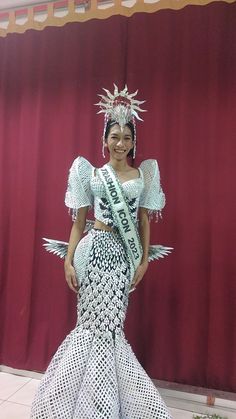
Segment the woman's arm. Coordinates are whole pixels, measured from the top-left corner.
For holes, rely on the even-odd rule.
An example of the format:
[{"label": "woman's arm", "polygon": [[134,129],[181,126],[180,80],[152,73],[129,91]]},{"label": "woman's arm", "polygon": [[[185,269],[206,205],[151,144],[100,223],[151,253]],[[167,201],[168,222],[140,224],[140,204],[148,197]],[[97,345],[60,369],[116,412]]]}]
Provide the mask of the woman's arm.
[{"label": "woman's arm", "polygon": [[68,249],[64,264],[65,274],[66,280],[70,289],[77,293],[78,291],[78,282],[77,282],[74,268],[72,264],[74,253],[77,245],[81,238],[82,237],[86,222],[86,218],[88,210],[88,207],[81,207],[79,211],[75,221],[73,224],[70,235]]},{"label": "woman's arm", "polygon": [[148,210],[144,208],[140,208],[139,211],[139,233],[143,251],[142,260],[135,273],[134,278],[132,282],[135,287],[139,282],[140,282],[144,275],[148,267],[148,253],[150,241],[150,227],[148,214]]},{"label": "woman's arm", "polygon": [[139,213],[139,233],[141,241],[143,252],[142,260],[141,263],[148,262],[148,254],[150,242],[150,225],[149,221],[148,210],[144,208],[140,208]]}]

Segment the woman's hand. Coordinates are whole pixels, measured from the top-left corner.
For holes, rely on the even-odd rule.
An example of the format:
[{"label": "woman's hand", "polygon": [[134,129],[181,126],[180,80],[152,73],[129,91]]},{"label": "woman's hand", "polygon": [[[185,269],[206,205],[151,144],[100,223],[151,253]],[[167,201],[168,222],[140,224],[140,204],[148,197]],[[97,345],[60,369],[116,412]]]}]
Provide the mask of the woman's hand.
[{"label": "woman's hand", "polygon": [[65,263],[64,267],[66,280],[68,285],[70,289],[76,293],[78,293],[78,283],[77,281],[74,267],[69,263]]},{"label": "woman's hand", "polygon": [[142,279],[147,270],[148,266],[148,261],[141,263],[136,270],[135,274],[133,279],[131,288],[135,288]]}]

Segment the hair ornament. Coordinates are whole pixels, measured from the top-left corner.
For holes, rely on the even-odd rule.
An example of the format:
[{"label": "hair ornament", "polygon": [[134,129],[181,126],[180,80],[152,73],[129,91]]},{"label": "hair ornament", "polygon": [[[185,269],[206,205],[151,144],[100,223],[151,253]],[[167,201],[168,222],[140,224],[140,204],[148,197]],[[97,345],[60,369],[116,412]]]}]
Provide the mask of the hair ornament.
[{"label": "hair ornament", "polygon": [[106,92],[107,96],[101,94],[97,95],[102,99],[98,103],[94,104],[101,107],[97,114],[102,113],[106,114],[108,118],[116,121],[122,127],[134,117],[139,120],[143,121],[137,112],[145,112],[146,110],[140,108],[140,105],[146,101],[139,101],[133,98],[137,95],[138,91],[129,94],[127,84],[124,89],[119,92],[118,88],[114,83],[114,92],[113,94],[108,90],[104,88],[102,89]]}]

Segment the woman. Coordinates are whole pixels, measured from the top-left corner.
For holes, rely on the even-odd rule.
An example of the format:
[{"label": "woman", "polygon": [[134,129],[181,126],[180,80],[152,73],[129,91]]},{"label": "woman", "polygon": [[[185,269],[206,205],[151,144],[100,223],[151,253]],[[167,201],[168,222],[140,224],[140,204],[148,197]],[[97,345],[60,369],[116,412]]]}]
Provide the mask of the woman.
[{"label": "woman", "polygon": [[[137,170],[128,164],[128,156],[132,155],[136,146],[136,134],[134,117],[139,118],[138,114],[140,102],[135,100],[134,95],[129,95],[126,88],[120,93],[115,85],[114,95],[107,91],[107,97],[103,96],[99,104],[105,115],[103,145],[109,153],[109,163],[100,169],[95,169],[86,159],[79,157],[74,161],[70,171],[65,203],[73,212],[73,222],[65,263],[65,276],[69,287],[78,294],[78,321],[76,327],[66,338],[54,356],[42,381],[32,407],[31,419],[67,419],[71,418],[82,419],[158,419],[170,419],[171,417],[157,390],[137,360],[124,335],[123,328],[130,290],[140,282],[148,268],[149,228],[148,212],[159,212],[165,204],[164,195],[160,187],[158,166],[155,160],[144,161]],[[94,228],[82,239],[88,209],[94,205],[95,219]],[[140,223],[137,229],[137,217]]]}]

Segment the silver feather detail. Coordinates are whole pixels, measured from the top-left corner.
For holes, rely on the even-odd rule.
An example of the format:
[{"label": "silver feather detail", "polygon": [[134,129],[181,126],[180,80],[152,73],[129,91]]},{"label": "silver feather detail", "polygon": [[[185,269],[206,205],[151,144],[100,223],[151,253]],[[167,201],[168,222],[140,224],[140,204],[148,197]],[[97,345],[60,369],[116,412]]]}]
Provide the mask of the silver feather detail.
[{"label": "silver feather detail", "polygon": [[[55,240],[53,239],[43,238],[44,242],[45,240],[47,242],[43,244],[43,246],[46,250],[47,251],[56,255],[63,259],[66,257],[68,247],[68,243],[63,241]],[[83,233],[85,233],[89,231],[93,228],[95,221],[93,220],[86,220],[85,228]]]},{"label": "silver feather detail", "polygon": [[150,245],[149,247],[148,260],[150,261],[154,261],[152,260],[163,258],[172,252],[173,249],[174,248],[161,245]]},{"label": "silver feather detail", "polygon": [[[44,238],[42,239],[47,242],[43,244],[43,245],[46,250],[47,251],[54,254],[58,256],[62,259],[64,259],[67,253],[68,245],[68,243],[63,241],[56,240],[52,239]],[[154,260],[157,259],[163,258],[169,254],[170,254],[173,249],[172,247],[168,247],[160,245],[153,245],[149,246],[149,256],[148,258],[149,262]]]},{"label": "silver feather detail", "polygon": [[44,238],[42,239],[47,242],[43,244],[43,246],[46,250],[47,251],[56,255],[63,259],[66,257],[68,247],[68,243],[66,242],[61,241],[52,239]]}]

